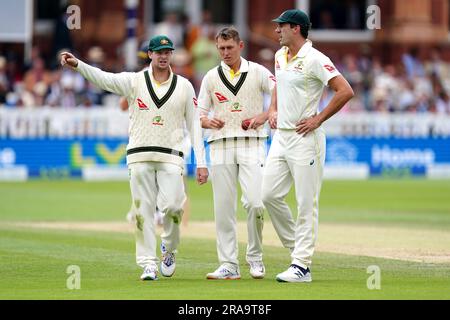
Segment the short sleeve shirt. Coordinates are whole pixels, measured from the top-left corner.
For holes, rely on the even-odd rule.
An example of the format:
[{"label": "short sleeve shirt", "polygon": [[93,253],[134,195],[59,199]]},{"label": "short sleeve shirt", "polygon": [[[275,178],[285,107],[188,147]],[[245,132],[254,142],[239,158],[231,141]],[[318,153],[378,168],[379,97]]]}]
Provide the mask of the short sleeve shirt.
[{"label": "short sleeve shirt", "polygon": [[275,55],[275,73],[277,81],[277,103],[278,115],[277,124],[279,129],[295,129],[298,121],[302,119],[308,118],[317,114],[319,103],[325,87],[331,79],[341,74],[328,57],[319,51],[312,47],[312,42],[308,39],[296,55],[289,61],[287,61],[288,53],[288,47],[281,48]]}]

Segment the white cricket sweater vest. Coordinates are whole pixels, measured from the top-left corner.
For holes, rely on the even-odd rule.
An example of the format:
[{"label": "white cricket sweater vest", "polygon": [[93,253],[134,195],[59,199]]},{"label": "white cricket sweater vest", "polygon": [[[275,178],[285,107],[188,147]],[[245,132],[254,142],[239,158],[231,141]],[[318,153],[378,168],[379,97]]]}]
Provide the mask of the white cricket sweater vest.
[{"label": "white cricket sweater vest", "polygon": [[[267,136],[260,127],[256,130],[243,130],[241,126],[243,120],[251,118],[263,112],[264,102],[264,86],[263,81],[264,77],[261,73],[261,67],[255,63],[251,62],[244,62],[249,63],[248,72],[242,72],[231,84],[226,75],[228,71],[219,66],[209,71],[205,79],[205,87],[211,103],[211,110],[216,118],[222,119],[225,123],[223,128],[219,130],[211,130],[208,142],[223,138],[246,137],[255,137],[266,138]],[[203,99],[202,92],[199,97],[199,104]],[[200,103],[199,107],[202,107]]]},{"label": "white cricket sweater vest", "polygon": [[129,143],[127,147],[127,163],[147,161],[153,161],[170,162],[182,165],[184,162],[181,152],[183,148],[185,113],[185,107],[187,98],[192,103],[192,94],[190,90],[191,84],[183,77],[173,74],[169,80],[170,86],[168,91],[160,97],[154,89],[149,74],[147,79],[144,72],[138,72],[135,81],[135,95],[134,99],[128,98],[129,107]]},{"label": "white cricket sweater vest", "polygon": [[137,73],[125,72],[116,74],[105,72],[79,61],[76,70],[91,82],[103,89],[117,94],[126,97],[129,105],[129,142],[127,148],[127,164],[146,161],[168,162],[184,167],[184,161],[182,152],[183,148],[184,128],[188,129],[194,149],[198,167],[206,167],[205,155],[202,136],[197,111],[194,106],[196,102],[193,86],[188,80],[171,72],[168,81],[158,85],[152,78],[151,68]]}]

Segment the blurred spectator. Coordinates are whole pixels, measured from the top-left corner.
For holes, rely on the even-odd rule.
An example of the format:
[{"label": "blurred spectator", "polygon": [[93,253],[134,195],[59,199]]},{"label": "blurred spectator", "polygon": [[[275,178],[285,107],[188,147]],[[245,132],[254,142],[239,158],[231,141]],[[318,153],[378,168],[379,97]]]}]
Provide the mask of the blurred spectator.
[{"label": "blurred spectator", "polygon": [[138,72],[144,69],[144,68],[148,68],[151,61],[148,55],[148,41],[146,41],[142,43],[139,50],[137,54],[138,58],[138,64],[136,72],[137,71]]},{"label": "blurred spectator", "polygon": [[33,92],[34,88],[37,83],[42,81],[48,86],[51,81],[51,75],[50,71],[46,70],[44,61],[41,57],[37,57],[33,62],[32,60],[32,66],[30,70],[25,73],[24,80],[25,90],[29,92]]},{"label": "blurred spectator", "polygon": [[81,98],[81,102],[78,106],[78,107],[85,108],[90,108],[94,106],[94,105],[88,95],[84,94]]},{"label": "blurred spectator", "polygon": [[180,48],[176,50],[175,50],[173,54],[172,61],[172,71],[177,74],[179,74],[184,77],[188,79],[192,82],[194,74],[191,62],[192,59],[190,53],[184,48]]},{"label": "blurred spectator", "polygon": [[394,111],[394,104],[396,99],[396,95],[399,90],[399,79],[396,78],[396,68],[392,65],[388,65],[384,67],[384,68],[375,78],[372,88],[372,92],[373,100],[375,104],[380,101],[384,101],[383,107],[386,106],[389,111]]},{"label": "blurred spectator", "polygon": [[75,84],[74,77],[68,76],[64,76],[64,73],[61,79],[61,83],[62,91],[60,96],[59,105],[63,108],[71,108],[76,107],[77,103],[75,95],[75,90],[74,92]]},{"label": "blurred spectator", "polygon": [[274,60],[275,52],[272,50],[268,48],[263,48],[265,49],[261,49],[258,53],[258,57],[257,62],[265,67],[270,71],[273,73],[274,73]]},{"label": "blurred spectator", "polygon": [[[87,56],[88,63],[92,66],[103,69],[104,59],[105,55],[103,49],[97,46],[94,46],[89,49]],[[93,104],[98,105],[103,105],[103,98],[106,93],[101,89],[95,86],[87,81],[84,80],[86,93]]]},{"label": "blurred spectator", "polygon": [[402,59],[404,66],[406,70],[407,78],[412,79],[415,77],[423,77],[425,76],[425,72],[423,64],[420,59],[419,56],[419,50],[417,47],[413,47],[407,53],[403,54]]},{"label": "blurred spectator", "polygon": [[31,50],[30,60],[25,63],[24,68],[24,72],[26,72],[31,69],[34,61],[42,56],[40,48],[38,45],[34,45]]},{"label": "blurred spectator", "polygon": [[356,57],[352,55],[346,55],[343,60],[344,60],[344,68],[341,72],[348,81],[352,87],[355,91],[362,91],[363,89],[363,75],[358,66],[358,63]]},{"label": "blurred spectator", "polygon": [[23,91],[21,97],[22,102],[23,100],[23,106],[30,108],[33,108],[40,107],[44,106],[45,98],[47,94],[48,89],[48,85],[45,82],[41,81],[35,84],[32,91],[26,90]]},{"label": "blurred spectator", "polygon": [[6,96],[10,88],[9,82],[6,71],[6,66],[7,62],[5,57],[1,56],[0,57],[0,104],[2,104],[6,102]]},{"label": "blurred spectator", "polygon": [[173,42],[175,48],[183,47],[184,43],[183,33],[183,27],[178,18],[178,14],[174,12],[170,12],[165,15],[164,20],[156,25],[154,31],[153,35],[168,35]]},{"label": "blurred spectator", "polygon": [[212,13],[208,10],[204,10],[202,13],[202,17],[201,21],[199,25],[192,25],[187,21],[185,21],[185,26],[184,26],[187,31],[185,35],[185,47],[190,51],[192,47],[195,42],[199,37],[203,36],[207,37],[211,33],[215,33],[216,27],[213,22]]},{"label": "blurred spectator", "polygon": [[435,103],[436,111],[439,114],[450,114],[450,99],[448,94],[442,91],[441,91]]},{"label": "blurred spectator", "polygon": [[193,45],[191,51],[194,69],[194,85],[198,93],[202,79],[208,71],[216,66],[220,63],[220,58],[218,54],[216,45],[215,36],[215,30],[210,30],[208,35],[204,36],[203,35],[198,38]]},{"label": "blurred spectator", "polygon": [[318,29],[336,29],[336,26],[334,22],[332,13],[329,11],[325,10],[320,12],[320,16],[319,20]]}]

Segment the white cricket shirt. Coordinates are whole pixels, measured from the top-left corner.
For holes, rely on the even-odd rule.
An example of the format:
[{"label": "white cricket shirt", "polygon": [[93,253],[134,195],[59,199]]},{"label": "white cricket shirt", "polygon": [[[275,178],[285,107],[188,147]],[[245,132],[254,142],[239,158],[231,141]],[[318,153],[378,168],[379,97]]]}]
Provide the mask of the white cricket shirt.
[{"label": "white cricket shirt", "polygon": [[318,111],[318,106],[323,93],[324,87],[327,86],[329,81],[340,74],[328,57],[319,51],[312,47],[312,42],[308,39],[296,55],[289,61],[287,61],[288,51],[287,47],[281,48],[275,55],[275,72],[277,83],[277,110],[278,112],[277,125],[279,129],[295,129],[298,121],[315,115]]}]

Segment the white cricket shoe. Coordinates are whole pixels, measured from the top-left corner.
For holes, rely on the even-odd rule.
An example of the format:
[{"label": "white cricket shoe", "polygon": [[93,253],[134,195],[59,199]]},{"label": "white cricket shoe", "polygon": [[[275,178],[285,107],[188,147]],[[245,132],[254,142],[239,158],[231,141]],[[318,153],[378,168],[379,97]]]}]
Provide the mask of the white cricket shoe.
[{"label": "white cricket shoe", "polygon": [[300,266],[293,264],[291,264],[289,268],[284,272],[279,274],[276,276],[276,280],[280,282],[311,282],[312,280],[311,273],[309,268],[305,269],[300,267]]},{"label": "white cricket shoe", "polygon": [[140,275],[140,279],[144,281],[149,280],[157,280],[157,267],[152,265],[148,265],[144,267],[144,270],[141,276]]},{"label": "white cricket shoe", "polygon": [[237,280],[241,278],[240,275],[239,268],[233,268],[226,264],[222,264],[221,266],[212,273],[208,273],[207,275],[207,279],[216,280]]},{"label": "white cricket shoe", "polygon": [[162,255],[160,267],[161,273],[164,277],[170,277],[174,274],[176,266],[175,259],[175,253],[173,252],[168,252],[165,246],[162,242],[161,245],[161,249]]},{"label": "white cricket shoe", "polygon": [[263,279],[265,275],[265,267],[262,261],[251,261],[249,262],[250,268],[250,275],[255,279]]}]

